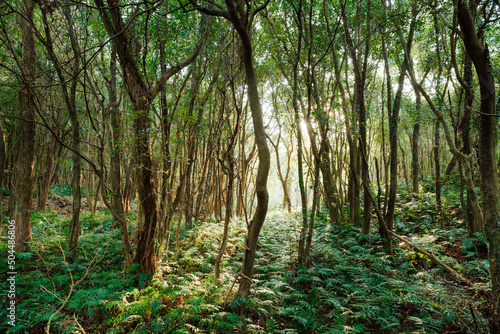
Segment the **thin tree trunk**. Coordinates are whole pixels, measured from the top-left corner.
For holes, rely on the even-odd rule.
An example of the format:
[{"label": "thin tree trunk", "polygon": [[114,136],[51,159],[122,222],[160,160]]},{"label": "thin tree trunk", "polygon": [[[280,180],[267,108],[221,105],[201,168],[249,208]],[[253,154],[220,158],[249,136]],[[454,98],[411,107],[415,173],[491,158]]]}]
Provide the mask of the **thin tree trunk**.
[{"label": "thin tree trunk", "polygon": [[420,92],[415,88],[416,102],[416,117],[415,122],[413,127],[412,142],[412,192],[415,196],[419,194],[419,154],[418,154],[420,138],[420,121],[421,103],[421,99]]},{"label": "thin tree trunk", "polygon": [[[116,48],[113,42],[110,63],[109,99],[111,110],[111,117],[112,139],[110,144],[111,154],[111,166],[110,173],[111,189],[113,196],[112,204],[117,214],[123,217],[125,213],[124,202],[121,180],[121,147],[120,143],[121,139],[121,129],[119,108],[117,99],[116,88],[116,77],[117,73],[116,58]],[[124,219],[119,221],[121,230],[121,235],[124,246],[124,251],[126,262],[126,270],[131,266],[131,253],[129,247],[129,237],[127,221]]]},{"label": "thin tree trunk", "polygon": [[[72,222],[69,241],[69,249],[72,258],[76,258],[79,238],[81,232],[80,219],[82,196],[81,184],[82,174],[82,165],[79,153],[81,148],[80,145],[80,124],[78,118],[76,107],[76,98],[77,78],[74,77],[71,83],[67,105],[70,118],[73,143],[72,147],[73,151],[72,158],[73,162],[72,181],[73,204],[72,205]],[[63,13],[66,19],[72,47],[75,57],[72,65],[74,74],[77,75],[80,65],[80,49],[75,35],[73,22],[69,7],[63,6]],[[62,79],[62,74],[59,78]]]},{"label": "thin tree trunk", "polygon": [[[297,22],[299,31],[297,43],[297,49],[293,63],[292,100],[292,104],[294,111],[294,117],[297,140],[297,156],[298,180],[301,203],[302,221],[302,232],[305,232],[307,224],[307,196],[304,179],[303,161],[304,157],[303,148],[303,138],[300,114],[299,100],[298,71],[299,64],[302,51],[302,6],[303,2],[299,0],[297,12]],[[302,250],[305,244],[305,235],[301,232],[299,243],[299,257],[303,256],[301,250]],[[301,257],[298,262],[303,265],[303,260]]]},{"label": "thin tree trunk", "polygon": [[[412,44],[416,18],[417,14],[415,6],[412,10],[413,19],[410,25],[410,29],[408,39],[404,45],[402,45],[405,49],[405,56],[402,64],[401,65],[400,73],[398,83],[398,88],[391,111],[389,118],[390,164],[390,184],[388,204],[386,220],[388,230],[392,230],[394,219],[394,212],[396,199],[397,183],[397,173],[398,157],[397,153],[398,139],[398,123],[400,107],[403,90],[405,75],[410,59],[409,56]],[[385,42],[383,47],[384,51],[386,55]],[[391,86],[388,83],[388,88]],[[388,237],[390,241],[390,234]]]},{"label": "thin tree trunk", "polygon": [[439,120],[436,120],[435,124],[434,135],[434,153],[435,175],[435,185],[436,207],[437,221],[440,226],[443,227],[442,207],[441,192],[441,177],[440,166],[439,149],[440,145],[439,124]]},{"label": "thin tree trunk", "polygon": [[407,193],[410,193],[410,186],[408,176],[408,172],[406,162],[406,153],[401,144],[399,142],[398,144],[399,148],[401,152],[401,167],[403,174],[403,180],[404,178]]},{"label": "thin tree trunk", "polygon": [[[341,2],[342,16],[349,52],[352,61],[354,72],[354,100],[353,104],[354,112],[352,118],[353,129],[357,119],[359,132],[359,147],[355,139],[350,147],[351,157],[351,170],[350,183],[351,187],[350,194],[350,205],[351,223],[356,226],[361,226],[361,201],[360,197],[361,191],[361,183],[368,183],[368,168],[367,135],[366,128],[367,124],[365,100],[365,91],[368,56],[370,45],[370,21],[367,19],[367,38],[362,41],[365,43],[363,61],[360,53],[354,46],[354,41],[350,34],[345,9],[346,4]],[[363,223],[363,230],[369,229],[370,217],[370,202],[365,192],[363,204],[364,208]],[[356,17],[359,21],[361,10],[358,3],[356,9]],[[370,17],[371,1],[367,2],[367,17]],[[361,25],[355,30],[357,39],[361,39],[360,33]]]},{"label": "thin tree trunk", "polygon": [[[233,201],[233,197],[234,171],[234,167],[236,162],[232,156],[232,152],[233,148],[231,143],[226,153],[227,165],[223,166],[224,171],[228,178],[227,188],[227,198],[225,210],[225,215],[223,237],[222,241],[217,258],[215,262],[215,277],[217,281],[220,277],[220,265],[224,254],[226,250],[227,243],[228,237],[228,232],[230,221],[232,217]],[[234,136],[235,137],[238,130],[238,125],[237,125]],[[220,163],[224,163],[223,161]]]},{"label": "thin tree trunk", "polygon": [[5,141],[5,134],[2,126],[0,123],[0,236],[1,234],[3,223],[3,203],[2,205],[3,193],[2,188],[4,185],[4,172],[6,164],[6,160],[7,156]]},{"label": "thin tree trunk", "polygon": [[[87,204],[89,209],[90,210],[92,215],[95,215],[95,204],[97,192],[95,190],[95,175],[96,174],[91,171],[87,171],[85,174],[84,180],[85,190],[85,195],[87,200]],[[89,141],[90,132],[87,136],[87,141]],[[89,146],[89,152],[88,150],[89,157],[91,152],[90,147]]]},{"label": "thin tree trunk", "polygon": [[377,203],[378,207],[381,207],[381,190],[380,175],[380,171],[379,164],[377,158],[375,158],[376,177],[377,181]]},{"label": "thin tree trunk", "polygon": [[[471,118],[474,100],[473,87],[473,75],[472,62],[468,54],[464,52],[463,60],[464,76],[464,80],[465,101],[463,109],[463,115],[458,127],[458,132],[461,133],[462,141],[462,152],[468,156],[472,153],[470,136],[471,128]],[[472,199],[474,195],[468,188],[466,189],[467,195],[466,207],[464,206],[468,223],[468,228],[470,235],[482,231],[483,228],[480,220],[477,219],[474,214],[474,210],[472,204]],[[454,65],[456,65],[456,61],[454,58]]]},{"label": "thin tree trunk", "polygon": [[309,266],[311,262],[311,253],[312,239],[314,228],[314,221],[316,213],[319,200],[319,176],[320,168],[319,166],[321,162],[317,160],[316,161],[314,175],[313,197],[312,204],[311,213],[309,219],[309,223],[307,229],[307,233],[304,250],[303,249],[304,255],[303,253],[304,265]]},{"label": "thin tree trunk", "polygon": [[[391,100],[392,94],[392,88],[389,70],[385,40],[383,37],[382,42],[382,48],[384,57],[387,80],[387,103],[389,126],[389,139],[390,151],[389,155],[390,167],[390,183],[388,182],[388,171],[386,166],[385,170],[386,188],[384,204],[385,217],[383,226],[379,218],[379,233],[386,241],[386,248],[389,254],[392,254],[391,236],[386,231],[392,229],[397,186],[397,118],[392,110]],[[399,90],[402,90],[402,81],[404,81],[404,76],[403,69],[401,69]],[[399,113],[399,108],[397,110]]]},{"label": "thin tree trunk", "polygon": [[40,173],[37,178],[37,206],[38,210],[45,210],[47,205],[48,197],[49,192],[54,180],[54,177],[59,166],[59,163],[54,164],[54,161],[59,161],[60,156],[62,152],[62,148],[51,136],[46,143],[47,148],[45,156],[39,160],[39,171]]},{"label": "thin tree trunk", "polygon": [[[254,70],[252,45],[249,31],[244,28],[243,24],[237,16],[235,8],[228,6],[229,15],[232,19],[233,24],[241,39],[242,45],[242,54],[247,84],[248,95],[254,128],[255,139],[257,146],[259,159],[258,168],[255,185],[256,185],[257,205],[256,210],[248,228],[248,235],[245,246],[242,263],[240,284],[237,293],[238,296],[248,297],[252,283],[251,281],[253,274],[254,264],[258,238],[266,217],[268,209],[269,195],[267,189],[267,182],[270,166],[270,153],[267,145],[263,119],[263,115],[258,91],[256,74]],[[227,0],[228,3],[233,1]]]}]

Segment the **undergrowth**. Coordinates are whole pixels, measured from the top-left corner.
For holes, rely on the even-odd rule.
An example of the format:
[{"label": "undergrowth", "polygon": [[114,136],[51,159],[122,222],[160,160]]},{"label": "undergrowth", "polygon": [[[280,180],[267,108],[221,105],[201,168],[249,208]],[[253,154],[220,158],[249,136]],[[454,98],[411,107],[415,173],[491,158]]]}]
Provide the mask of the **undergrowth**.
[{"label": "undergrowth", "polygon": [[[17,254],[18,275],[17,286],[17,324],[14,331],[8,324],[5,315],[7,299],[2,297],[0,331],[10,333],[41,333],[51,317],[51,333],[82,333],[80,326],[88,333],[442,333],[446,332],[467,333],[486,332],[487,321],[478,310],[486,303],[484,296],[468,290],[428,259],[404,244],[396,244],[392,259],[383,251],[382,242],[374,230],[371,237],[360,237],[361,230],[351,226],[339,227],[330,223],[324,213],[320,213],[315,222],[311,265],[307,268],[296,268],[299,227],[299,214],[280,211],[270,211],[259,240],[251,298],[243,299],[233,297],[238,284],[234,280],[239,270],[246,227],[242,220],[234,220],[231,225],[227,249],[222,262],[220,280],[215,279],[213,271],[221,238],[222,223],[214,220],[196,224],[192,230],[182,233],[179,260],[175,261],[174,242],[164,251],[157,274],[152,278],[123,270],[122,245],[118,228],[114,228],[109,214],[104,209],[95,216],[84,214],[82,218],[83,231],[79,246],[79,258],[70,263],[63,261],[70,220],[55,212],[49,211],[34,213],[33,242],[30,251]],[[487,282],[487,264],[482,249],[484,242],[481,235],[468,236],[458,220],[441,229],[433,223],[430,197],[424,194],[418,199],[402,199],[397,213],[396,232],[407,235],[412,242],[437,253],[444,262],[476,282]],[[6,255],[6,238],[2,236],[0,252]],[[6,261],[1,261],[0,272],[6,273]],[[4,292],[8,286],[3,278],[0,287]]]}]

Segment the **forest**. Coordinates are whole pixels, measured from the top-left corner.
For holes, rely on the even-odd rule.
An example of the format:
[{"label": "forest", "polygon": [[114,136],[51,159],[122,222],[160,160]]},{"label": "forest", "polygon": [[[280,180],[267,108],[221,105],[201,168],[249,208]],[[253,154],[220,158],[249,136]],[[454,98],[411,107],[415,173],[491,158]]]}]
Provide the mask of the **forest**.
[{"label": "forest", "polygon": [[500,2],[492,0],[0,0],[0,333],[500,333],[500,161],[498,133],[500,109]]}]

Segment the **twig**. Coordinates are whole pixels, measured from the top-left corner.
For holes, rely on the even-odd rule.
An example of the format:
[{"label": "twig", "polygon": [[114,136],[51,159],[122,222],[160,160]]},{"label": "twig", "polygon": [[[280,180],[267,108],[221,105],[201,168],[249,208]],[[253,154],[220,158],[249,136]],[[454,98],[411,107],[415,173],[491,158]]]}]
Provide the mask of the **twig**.
[{"label": "twig", "polygon": [[86,334],[86,332],[79,322],[78,321],[75,315],[73,315],[74,320],[77,325],[82,332],[82,334]]},{"label": "twig", "polygon": [[475,311],[472,305],[472,304],[469,303],[468,306],[474,321],[476,331],[479,331],[480,328],[478,323]]},{"label": "twig", "polygon": [[238,275],[236,275],[234,279],[230,289],[227,294],[223,304],[227,304],[227,302],[229,298],[229,296],[232,291],[232,290],[240,275],[239,273]]},{"label": "twig", "polygon": [[251,285],[253,285],[252,282],[252,281],[249,277],[245,275],[241,272],[239,273],[238,273],[233,281],[233,282],[229,291],[228,292],[224,301],[224,305],[225,303],[226,305],[229,298],[230,293],[231,293],[233,288],[234,288],[235,283],[237,282],[239,278],[243,278],[249,280]]},{"label": "twig", "polygon": [[[52,319],[63,309],[69,300],[72,295],[74,288],[85,279],[93,268],[104,256],[106,252],[103,253],[100,258],[97,258],[101,249],[105,246],[109,246],[109,239],[108,242],[104,245],[96,252],[96,256],[92,259],[83,276],[79,280],[75,282],[72,273],[66,260],[65,252],[62,248],[60,241],[59,243],[59,247],[62,253],[64,263],[67,269],[71,279],[70,291],[64,300],[62,304],[56,311],[56,312],[51,315],[45,328],[45,333],[50,334],[50,327]],[[76,323],[81,327],[78,322]]]}]

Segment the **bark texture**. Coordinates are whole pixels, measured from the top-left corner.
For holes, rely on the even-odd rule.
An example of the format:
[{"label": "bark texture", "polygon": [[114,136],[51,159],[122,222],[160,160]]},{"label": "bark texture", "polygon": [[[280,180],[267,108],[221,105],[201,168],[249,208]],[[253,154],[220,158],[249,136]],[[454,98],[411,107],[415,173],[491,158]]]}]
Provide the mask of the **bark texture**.
[{"label": "bark texture", "polygon": [[[258,169],[256,179],[256,185],[257,207],[249,227],[247,240],[242,263],[240,284],[236,295],[247,297],[249,295],[253,273],[254,264],[258,238],[267,214],[269,198],[267,187],[267,182],[270,166],[270,153],[267,145],[263,119],[263,115],[258,92],[257,81],[253,63],[253,53],[250,36],[246,29],[240,29],[236,28],[241,39],[243,52],[243,60],[247,82],[248,95],[254,128],[255,140],[257,144],[258,158],[259,156]],[[233,12],[232,16],[236,16],[236,12]]]},{"label": "bark texture", "polygon": [[493,70],[490,62],[488,46],[480,43],[473,19],[467,3],[462,0],[458,0],[458,19],[462,32],[462,37],[466,50],[474,65],[479,81],[481,106],[478,118],[479,126],[479,166],[482,209],[485,239],[489,249],[490,276],[492,285],[493,299],[493,310],[498,313],[500,301],[500,193],[496,168],[497,130],[497,116],[495,102],[495,81],[492,74]]},{"label": "bark texture", "polygon": [[35,101],[34,86],[36,75],[36,55],[33,23],[34,3],[30,0],[23,0],[21,10],[23,16],[20,21],[23,45],[22,48],[21,71],[22,75],[21,80],[21,86],[19,95],[20,117],[17,148],[18,156],[15,171],[14,189],[13,193],[15,197],[14,199],[13,218],[15,221],[16,232],[15,236],[16,246],[16,251],[25,251],[27,246],[25,242],[30,242],[32,238],[31,231],[31,216],[32,198],[34,179],[34,162],[35,128],[34,119],[35,107]]}]

